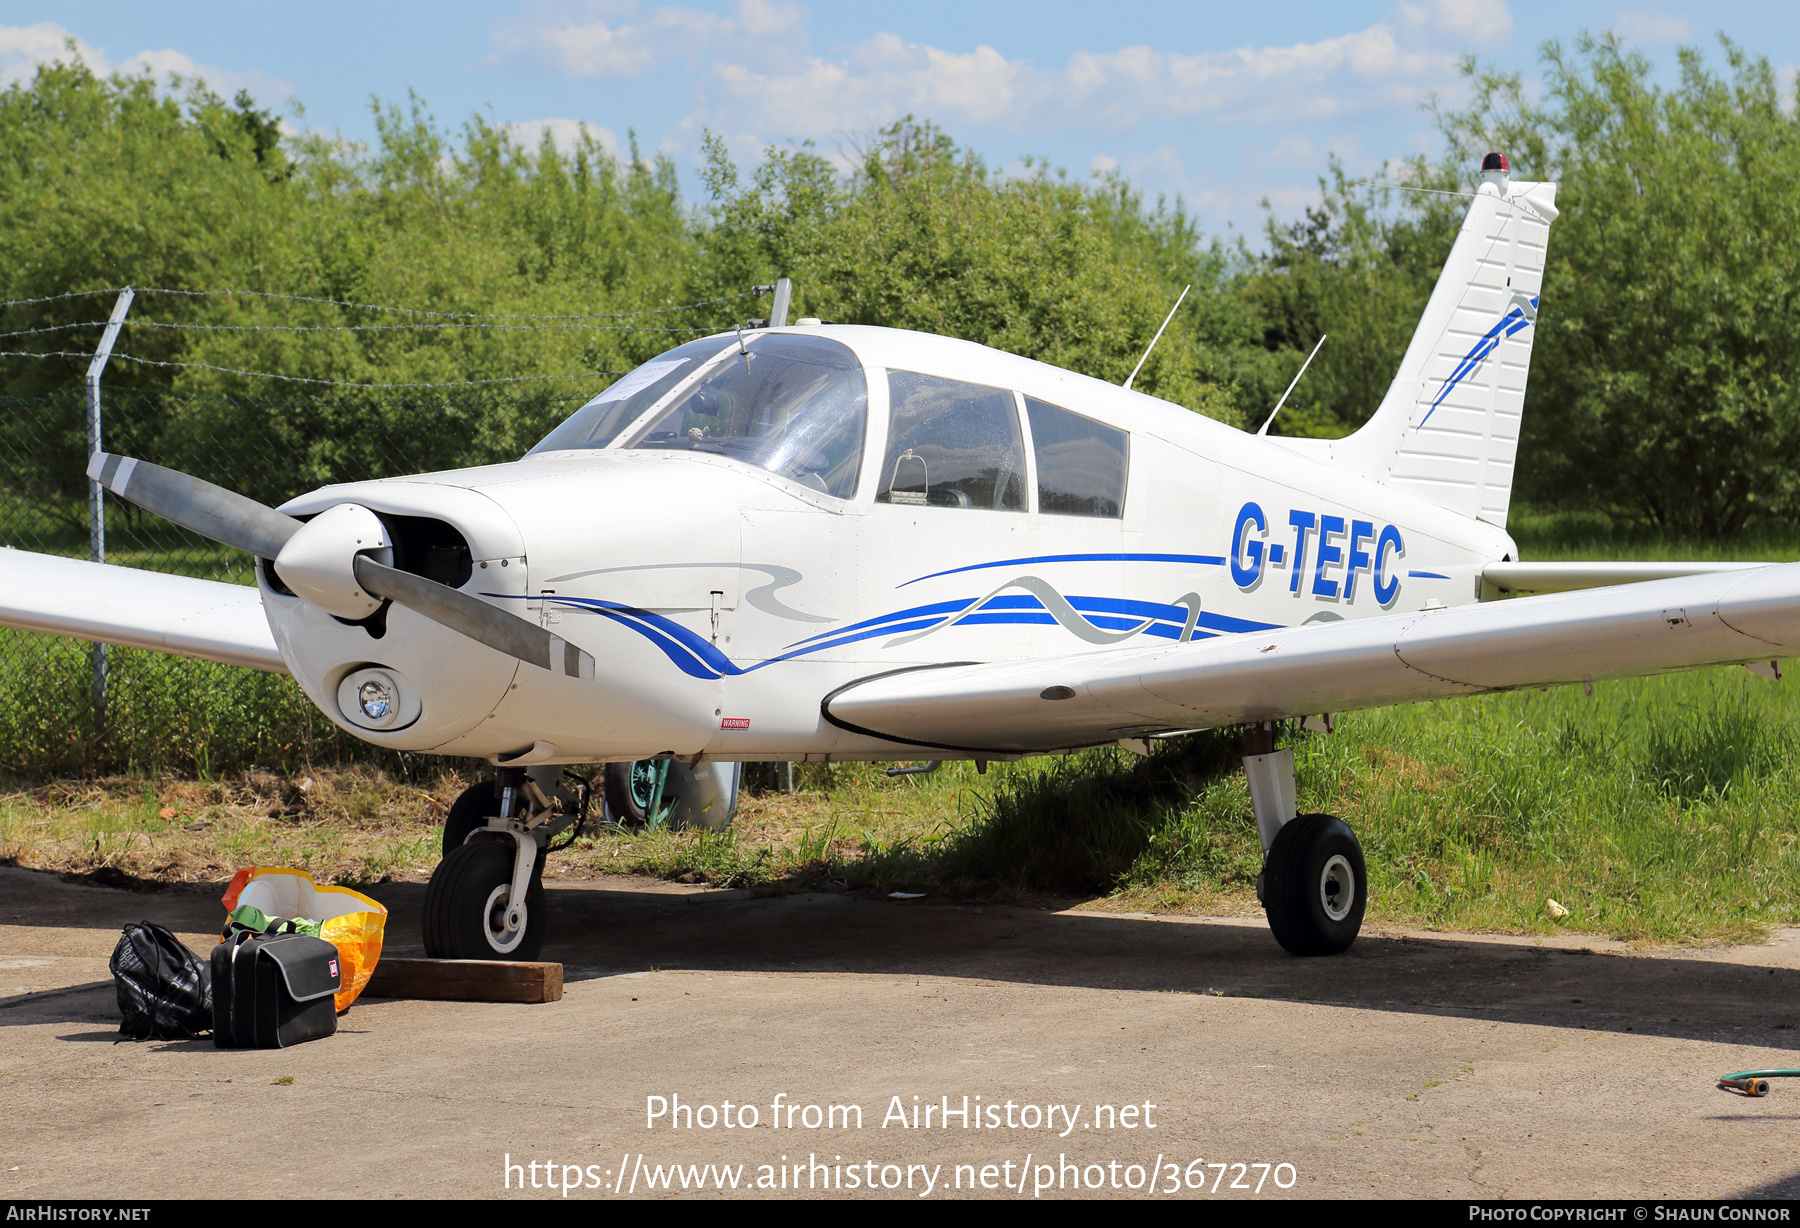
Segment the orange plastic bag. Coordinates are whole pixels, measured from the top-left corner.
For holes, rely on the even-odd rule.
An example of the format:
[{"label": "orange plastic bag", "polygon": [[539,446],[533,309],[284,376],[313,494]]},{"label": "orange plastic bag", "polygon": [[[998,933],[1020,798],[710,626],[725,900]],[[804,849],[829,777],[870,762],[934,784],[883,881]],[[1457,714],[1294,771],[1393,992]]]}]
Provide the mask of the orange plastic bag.
[{"label": "orange plastic bag", "polygon": [[336,1010],[341,1013],[353,1003],[367,983],[380,957],[387,911],[379,902],[351,889],[339,886],[318,886],[306,871],[276,867],[250,867],[237,871],[222,900],[228,914],[241,905],[250,904],[270,917],[309,918],[322,922],[320,936],[336,945],[340,962],[340,988],[335,997]]}]

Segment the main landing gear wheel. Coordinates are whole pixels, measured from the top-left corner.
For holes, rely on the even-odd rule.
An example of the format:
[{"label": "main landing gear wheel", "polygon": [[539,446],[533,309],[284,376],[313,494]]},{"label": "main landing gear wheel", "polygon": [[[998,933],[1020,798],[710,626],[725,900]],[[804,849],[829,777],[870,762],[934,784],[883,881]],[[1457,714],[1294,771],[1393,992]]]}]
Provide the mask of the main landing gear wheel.
[{"label": "main landing gear wheel", "polygon": [[1284,950],[1300,956],[1338,954],[1350,948],[1360,930],[1367,899],[1367,874],[1360,846],[1349,826],[1334,815],[1306,813],[1282,825],[1268,853],[1262,877],[1262,897],[1271,931]]},{"label": "main landing gear wheel", "polygon": [[535,961],[541,951],[548,922],[545,890],[535,869],[526,892],[524,926],[515,932],[506,928],[515,858],[513,841],[484,838],[451,850],[435,870],[427,887],[424,905],[424,943],[429,958]]},{"label": "main landing gear wheel", "polygon": [[603,779],[604,798],[615,822],[623,827],[642,827],[648,819],[655,796],[658,770],[664,766],[656,760],[641,760],[632,762],[618,762],[605,764]]},{"label": "main landing gear wheel", "polygon": [[470,832],[487,826],[488,818],[499,813],[499,805],[493,781],[479,781],[466,789],[451,806],[444,822],[442,848],[442,856],[447,858],[450,853],[464,844]]}]

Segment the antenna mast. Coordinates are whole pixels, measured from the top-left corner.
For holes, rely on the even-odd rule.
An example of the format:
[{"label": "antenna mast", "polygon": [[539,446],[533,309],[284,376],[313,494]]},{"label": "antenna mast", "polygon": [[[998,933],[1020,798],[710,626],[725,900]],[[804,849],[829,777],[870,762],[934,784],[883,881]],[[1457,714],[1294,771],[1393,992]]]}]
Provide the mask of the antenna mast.
[{"label": "antenna mast", "polygon": [[1123,387],[1129,391],[1134,380],[1188,293],[1191,289],[1191,284],[1186,286],[1144,353],[1131,373],[1123,383]]},{"label": "antenna mast", "polygon": [[1322,334],[1311,353],[1282,396],[1274,409],[1256,433],[1260,437],[1266,434],[1276,415],[1298,383],[1327,338],[1328,334]]}]

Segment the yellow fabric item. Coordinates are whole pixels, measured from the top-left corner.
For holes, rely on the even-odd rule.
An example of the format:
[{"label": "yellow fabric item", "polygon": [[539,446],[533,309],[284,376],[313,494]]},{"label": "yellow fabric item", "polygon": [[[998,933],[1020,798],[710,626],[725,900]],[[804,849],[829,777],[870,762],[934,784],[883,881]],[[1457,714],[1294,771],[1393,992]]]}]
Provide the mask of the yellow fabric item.
[{"label": "yellow fabric item", "polygon": [[346,1011],[367,984],[381,953],[387,909],[376,900],[346,887],[317,885],[306,871],[280,867],[250,867],[237,871],[222,900],[228,914],[241,905],[249,904],[271,917],[316,919],[321,922],[321,936],[337,946],[340,963],[340,988],[334,998],[337,1012]]}]

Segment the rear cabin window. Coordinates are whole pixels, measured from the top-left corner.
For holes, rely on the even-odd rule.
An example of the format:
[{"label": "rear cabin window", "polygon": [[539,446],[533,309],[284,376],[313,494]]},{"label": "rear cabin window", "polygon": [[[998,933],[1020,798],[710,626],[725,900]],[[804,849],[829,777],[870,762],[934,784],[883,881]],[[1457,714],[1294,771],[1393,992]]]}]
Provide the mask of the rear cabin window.
[{"label": "rear cabin window", "polygon": [[1027,396],[1026,405],[1032,435],[1037,471],[1039,509],[1041,513],[1121,519],[1127,481],[1129,448],[1127,433]]},{"label": "rear cabin window", "polygon": [[1026,508],[1023,442],[1012,392],[918,373],[889,372],[890,427],[877,501],[903,505],[1022,511]]}]

